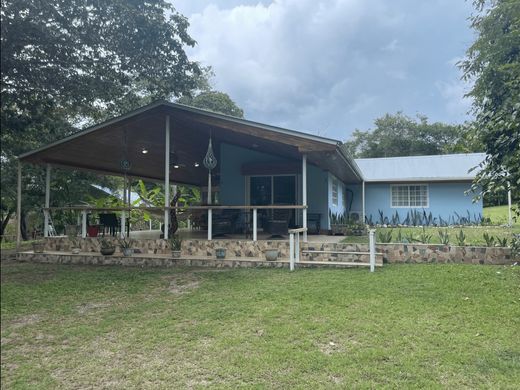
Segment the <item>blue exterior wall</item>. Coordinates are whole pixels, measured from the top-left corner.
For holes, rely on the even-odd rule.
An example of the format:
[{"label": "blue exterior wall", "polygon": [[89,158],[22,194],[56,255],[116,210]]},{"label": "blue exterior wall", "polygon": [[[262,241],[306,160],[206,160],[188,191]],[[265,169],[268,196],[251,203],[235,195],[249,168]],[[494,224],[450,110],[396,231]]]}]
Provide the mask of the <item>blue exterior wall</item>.
[{"label": "blue exterior wall", "polygon": [[[477,215],[482,214],[483,210],[482,201],[473,203],[471,194],[466,196],[464,192],[470,188],[471,183],[465,182],[455,182],[451,183],[423,183],[428,184],[429,200],[429,207],[425,208],[415,208],[419,211],[425,210],[429,215],[430,211],[437,220],[441,216],[445,221],[455,216],[455,212],[462,216],[466,216],[469,210],[472,219]],[[392,208],[391,203],[390,188],[391,184],[385,183],[366,183],[365,191],[366,195],[366,216],[370,217],[371,214],[374,222],[379,221],[379,210],[383,211],[385,217],[389,218],[398,211],[401,221],[405,219],[407,214],[412,209],[408,208]]]},{"label": "blue exterior wall", "polygon": [[350,208],[350,213],[355,212],[362,218],[362,184],[350,184],[345,187],[349,190],[353,192],[351,193],[347,192],[347,209],[349,204],[351,197],[352,199],[352,204]]},{"label": "blue exterior wall", "polygon": [[[277,161],[293,161],[287,159],[228,144],[222,143],[220,147],[220,182],[219,187],[220,191],[219,198],[221,204],[226,205],[240,205],[245,204],[246,197],[245,178],[241,173],[241,166],[246,163]],[[323,229],[328,226],[328,200],[331,195],[329,189],[330,186],[328,173],[315,166],[307,164],[307,184],[308,190],[307,195],[308,209],[308,213],[317,213],[321,214],[321,225]],[[298,201],[301,202],[301,175],[297,175],[298,189]]]}]

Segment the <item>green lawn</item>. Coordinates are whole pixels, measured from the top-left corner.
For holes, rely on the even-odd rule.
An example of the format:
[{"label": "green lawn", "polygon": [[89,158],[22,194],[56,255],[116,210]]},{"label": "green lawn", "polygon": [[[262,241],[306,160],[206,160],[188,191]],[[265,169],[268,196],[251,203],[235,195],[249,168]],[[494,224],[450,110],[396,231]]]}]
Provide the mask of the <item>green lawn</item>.
[{"label": "green lawn", "polygon": [[[483,214],[485,218],[490,218],[493,224],[497,224],[499,225],[508,223],[508,205],[504,206],[487,207],[483,209]],[[518,218],[513,222],[513,226],[520,229],[520,222]],[[515,217],[514,210],[513,212],[513,217]]]},{"label": "green lawn", "polygon": [[4,263],[2,267],[1,302],[2,319],[1,388],[195,388],[208,386],[223,388],[320,388],[337,386],[343,388],[517,388],[520,378],[520,267],[456,265],[389,265],[371,275],[366,269],[316,269],[295,271],[260,269],[207,270],[64,266]]}]

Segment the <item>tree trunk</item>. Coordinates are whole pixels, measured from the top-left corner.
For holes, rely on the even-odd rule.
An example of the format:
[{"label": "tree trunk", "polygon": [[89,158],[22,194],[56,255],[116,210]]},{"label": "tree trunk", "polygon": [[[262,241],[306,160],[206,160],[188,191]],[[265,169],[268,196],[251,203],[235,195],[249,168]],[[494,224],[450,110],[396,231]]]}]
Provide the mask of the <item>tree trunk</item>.
[{"label": "tree trunk", "polygon": [[21,222],[20,226],[21,236],[24,241],[27,240],[28,240],[27,230],[26,217],[26,212],[22,211],[21,214],[20,219],[21,217]]},{"label": "tree trunk", "polygon": [[5,230],[14,212],[12,211],[14,210],[9,209],[6,214],[2,221],[1,225],[0,238],[0,243],[3,239]]}]

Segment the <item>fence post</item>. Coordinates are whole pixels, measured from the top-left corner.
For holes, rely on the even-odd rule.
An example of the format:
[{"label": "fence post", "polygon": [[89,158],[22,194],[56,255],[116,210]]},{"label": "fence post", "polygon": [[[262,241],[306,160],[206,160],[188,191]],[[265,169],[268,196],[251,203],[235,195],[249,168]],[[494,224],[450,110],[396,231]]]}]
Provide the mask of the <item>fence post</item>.
[{"label": "fence post", "polygon": [[300,261],[300,232],[296,233],[296,237],[295,254],[295,261],[299,263]]},{"label": "fence post", "polygon": [[211,241],[212,239],[212,210],[210,207],[208,210],[208,241]]},{"label": "fence post", "polygon": [[369,232],[369,248],[370,256],[370,272],[374,272],[375,270],[376,257],[375,248],[375,230],[371,229]]},{"label": "fence post", "polygon": [[290,258],[290,271],[293,271],[294,269],[294,260],[295,256],[294,249],[294,233],[290,233],[289,242],[290,246],[289,250]]}]

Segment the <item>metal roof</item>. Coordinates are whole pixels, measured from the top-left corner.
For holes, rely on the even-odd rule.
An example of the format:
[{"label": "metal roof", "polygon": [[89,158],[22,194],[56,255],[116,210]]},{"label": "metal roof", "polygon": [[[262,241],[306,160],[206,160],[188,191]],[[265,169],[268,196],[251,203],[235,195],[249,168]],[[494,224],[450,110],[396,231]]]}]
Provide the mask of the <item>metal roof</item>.
[{"label": "metal roof", "polygon": [[401,182],[424,181],[468,181],[473,180],[478,170],[469,171],[484,161],[486,153],[469,153],[467,154],[456,154],[400,157],[378,158],[369,158],[355,159],[356,164],[358,165],[366,182]]}]

